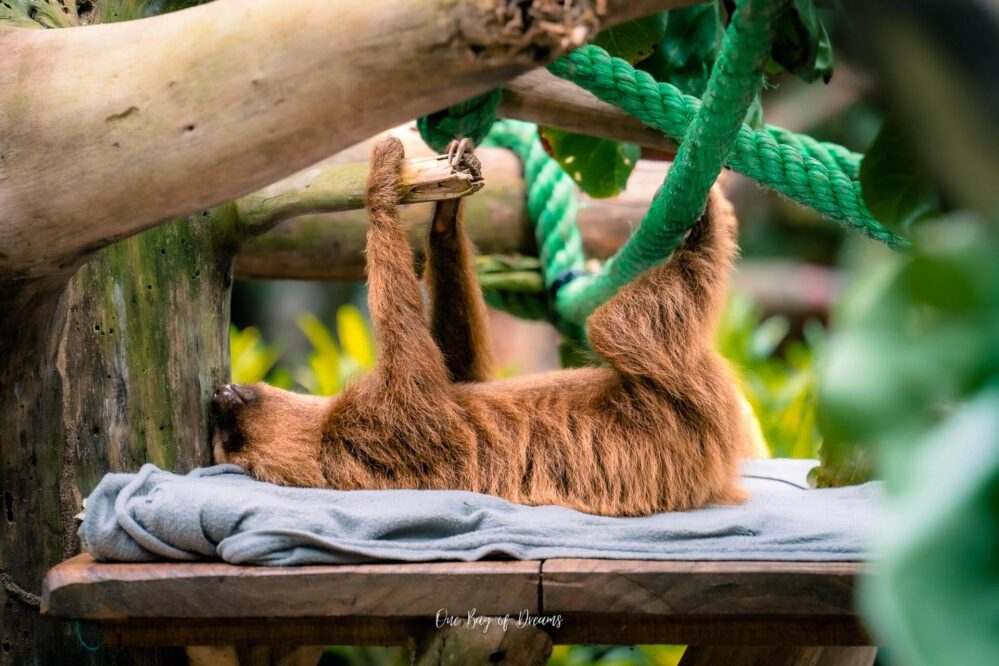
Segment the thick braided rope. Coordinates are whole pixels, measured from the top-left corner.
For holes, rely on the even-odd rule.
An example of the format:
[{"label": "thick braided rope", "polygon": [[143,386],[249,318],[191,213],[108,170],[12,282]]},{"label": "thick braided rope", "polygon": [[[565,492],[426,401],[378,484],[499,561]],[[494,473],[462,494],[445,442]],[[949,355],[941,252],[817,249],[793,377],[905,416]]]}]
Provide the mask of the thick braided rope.
[{"label": "thick braided rope", "polygon": [[777,18],[788,0],[746,0],[737,9],[726,32],[708,83],[703,102],[690,120],[672,166],[641,224],[626,244],[606,262],[599,276],[577,279],[560,291],[555,302],[560,316],[581,323],[588,314],[641,273],[668,258],[703,212],[708,195],[732,150],[750,105],[763,84],[762,66],[770,52]]},{"label": "thick braided rope", "polygon": [[[546,153],[538,137],[536,125],[518,121],[506,120],[495,123],[486,144],[511,149],[523,162],[525,180],[528,186],[527,199],[528,215],[533,222],[545,286],[549,288],[559,284],[569,276],[584,272],[585,259],[582,237],[575,222],[579,207],[577,186],[557,162]],[[578,339],[582,332],[577,323],[554,317],[554,322],[563,333]],[[524,295],[514,299],[517,307],[523,308]],[[543,294],[537,297],[540,302],[547,303],[547,297]],[[503,297],[494,295],[493,300],[497,302]],[[550,308],[550,317],[555,314],[554,308]]]},{"label": "thick braided rope", "polygon": [[[874,219],[864,203],[857,178],[861,156],[840,147],[774,127],[756,130],[744,125],[739,129],[735,147],[727,162],[733,169],[831,218],[844,222],[871,237],[898,249],[908,244]],[[657,81],[645,71],[637,70],[625,61],[611,56],[602,48],[589,44],[548,65],[551,72],[588,90],[604,101],[615,105],[647,124],[676,139],[682,139],[702,104],[697,98],[684,94],[673,85]]]},{"label": "thick braided rope", "polygon": [[485,139],[496,119],[496,111],[502,96],[502,89],[495,89],[484,94],[418,119],[417,125],[422,137],[429,147],[440,153],[444,152],[451,141],[458,138],[469,138],[478,146]]}]

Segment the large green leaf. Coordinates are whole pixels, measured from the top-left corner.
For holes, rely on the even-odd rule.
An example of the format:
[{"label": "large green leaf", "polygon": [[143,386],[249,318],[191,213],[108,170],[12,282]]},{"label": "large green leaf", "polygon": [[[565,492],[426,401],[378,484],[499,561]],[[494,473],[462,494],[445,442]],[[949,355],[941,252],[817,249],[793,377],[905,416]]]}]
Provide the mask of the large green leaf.
[{"label": "large green leaf", "polygon": [[888,120],[869,147],[861,164],[860,177],[864,199],[876,219],[893,229],[906,232],[915,221],[939,215],[941,207],[936,187],[931,180],[923,171],[905,136],[896,123]]},{"label": "large green leaf", "polygon": [[639,68],[649,73],[658,80],[672,83],[689,95],[702,96],[724,32],[723,26],[719,22],[715,6],[710,3],[670,11],[662,46],[648,58],[639,64]]},{"label": "large green leaf", "polygon": [[600,46],[613,55],[634,64],[646,59],[656,51],[665,36],[668,22],[667,13],[663,12],[645,17],[609,28],[597,34],[592,43]]},{"label": "large green leaf", "polygon": [[773,73],[786,70],[808,82],[821,78],[828,83],[833,73],[834,59],[830,39],[816,11],[813,0],[795,0],[784,13],[777,25],[777,36],[771,53],[772,57],[768,70]]},{"label": "large green leaf", "polygon": [[[648,58],[638,64],[638,68],[648,72],[659,81],[668,82],[678,87],[684,93],[699,97],[703,97],[725,30],[723,18],[728,15],[717,6],[709,3],[671,10],[664,39],[660,48]],[[747,114],[746,122],[755,128],[761,127],[763,122],[761,101],[758,94]]]},{"label": "large green leaf", "polygon": [[633,144],[617,142],[547,127],[541,127],[540,132],[546,148],[585,193],[595,198],[613,197],[622,191],[641,154],[639,146]]}]

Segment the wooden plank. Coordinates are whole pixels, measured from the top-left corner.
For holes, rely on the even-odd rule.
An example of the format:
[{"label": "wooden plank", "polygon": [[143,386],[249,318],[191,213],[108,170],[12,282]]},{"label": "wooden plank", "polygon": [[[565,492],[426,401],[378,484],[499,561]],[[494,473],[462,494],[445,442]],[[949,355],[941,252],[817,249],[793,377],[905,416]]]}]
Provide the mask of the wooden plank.
[{"label": "wooden plank", "polygon": [[246,645],[304,645],[411,646],[413,639],[429,634],[436,629],[433,615],[414,618],[359,617],[330,618],[286,618],[274,620],[255,618],[220,620],[191,620],[181,619],[157,620],[143,619],[124,622],[101,622],[104,644],[127,646]]},{"label": "wooden plank", "polygon": [[675,617],[698,616],[853,616],[853,581],[864,565],[854,562],[707,562],[568,559],[545,560],[542,569],[543,591],[543,608],[546,613],[586,613]]},{"label": "wooden plank", "polygon": [[47,575],[43,586],[42,612],[53,616],[89,620],[258,618],[314,618],[351,616],[432,617],[442,608],[452,615],[463,615],[474,609],[479,615],[502,614],[516,608],[537,611],[540,563],[536,562],[449,562],[293,567],[245,567],[212,562],[136,564],[97,563],[88,555],[79,555],[53,568]]},{"label": "wooden plank", "polygon": [[[564,615],[559,629],[547,628],[555,644],[604,644],[773,645],[779,646],[820,645],[865,646],[872,642],[857,618],[798,618],[790,617],[720,618],[702,617],[695,619],[630,618],[625,616],[594,616]],[[294,645],[319,643],[344,645],[407,646],[412,639],[435,631],[434,617],[404,618],[368,617],[360,618],[306,618],[273,620],[174,620],[164,621],[139,620],[122,623],[103,623],[104,642],[111,645],[165,646],[169,645],[272,644]]]},{"label": "wooden plank", "polygon": [[522,611],[559,620],[545,625],[556,643],[818,646],[865,646],[872,642],[853,610],[853,582],[863,565],[856,563],[749,562],[667,562],[564,559],[535,562],[426,563],[304,567],[239,567],[215,563],[100,564],[82,555],[52,569],[43,588],[43,609],[47,614],[99,622],[109,644],[141,645],[310,644],[403,645],[436,629],[438,610],[451,615],[512,616],[514,624]]}]

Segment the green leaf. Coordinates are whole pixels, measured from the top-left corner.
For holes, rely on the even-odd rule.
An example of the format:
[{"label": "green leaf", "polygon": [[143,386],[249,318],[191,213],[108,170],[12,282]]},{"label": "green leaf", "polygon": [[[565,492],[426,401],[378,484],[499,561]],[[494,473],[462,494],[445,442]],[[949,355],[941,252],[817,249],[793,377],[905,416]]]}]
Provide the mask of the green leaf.
[{"label": "green leaf", "polygon": [[809,83],[821,78],[826,82],[830,81],[834,67],[834,58],[830,40],[814,6],[813,0],[795,0],[778,22],[776,39],[771,53],[772,57],[767,69],[770,74],[786,70]]},{"label": "green leaf", "polygon": [[280,356],[280,352],[274,347],[267,345],[263,340],[259,330],[254,327],[249,327],[241,331],[234,326],[230,326],[230,341],[231,373],[232,381],[239,383],[252,383],[263,381]]},{"label": "green leaf", "polygon": [[724,32],[714,4],[705,4],[670,11],[666,31],[661,48],[639,64],[639,68],[647,72],[658,80],[671,83],[687,94],[702,96]]},{"label": "green leaf", "polygon": [[375,355],[374,344],[371,331],[363,316],[357,308],[348,304],[340,307],[337,312],[337,331],[344,353],[356,362],[361,370],[370,370],[375,365]]},{"label": "green leaf", "polygon": [[663,40],[666,33],[668,20],[667,13],[663,12],[645,17],[609,28],[597,34],[592,42],[608,51],[611,55],[627,60],[630,64],[635,64],[647,58],[655,52]]},{"label": "green leaf", "polygon": [[936,187],[930,179],[920,168],[920,162],[914,154],[902,131],[892,120],[885,122],[881,130],[869,147],[862,161],[860,175],[863,197],[874,217],[890,228],[904,232],[919,220],[939,215],[942,211]]},{"label": "green leaf", "polygon": [[337,357],[339,356],[339,350],[330,331],[314,314],[306,312],[301,314],[298,318],[297,322],[300,329],[308,339],[317,353]]},{"label": "green leaf", "polygon": [[539,131],[548,151],[584,192],[594,198],[608,198],[619,194],[625,187],[629,177],[641,155],[641,151],[638,145],[607,140],[542,126]]}]

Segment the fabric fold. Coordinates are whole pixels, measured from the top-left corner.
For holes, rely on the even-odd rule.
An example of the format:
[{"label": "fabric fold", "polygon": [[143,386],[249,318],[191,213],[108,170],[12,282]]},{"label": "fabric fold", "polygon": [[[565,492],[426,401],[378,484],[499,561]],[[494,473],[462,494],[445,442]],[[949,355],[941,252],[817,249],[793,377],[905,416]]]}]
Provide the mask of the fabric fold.
[{"label": "fabric fold", "polygon": [[220,465],[177,475],[145,464],[137,474],[107,474],[88,499],[86,515],[79,532],[84,549],[100,561],[144,561],[220,559],[233,564],[284,565],[354,563],[381,561],[474,560],[486,558],[541,559],[564,557],[624,559],[846,561],[863,559],[871,533],[880,487],[877,483],[834,489],[808,490],[805,476],[815,461],[791,460],[751,460],[744,463],[743,485],[752,495],[745,504],[633,518],[613,518],[590,515],[557,506],[523,507],[492,496],[461,491],[394,490],[344,491],[282,487],[256,481],[235,465]]}]

